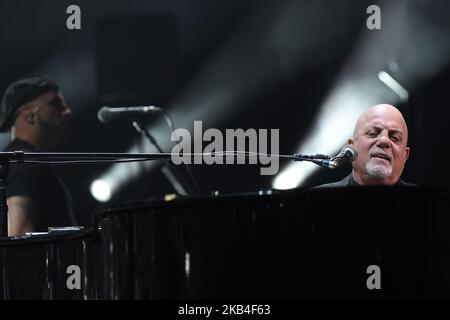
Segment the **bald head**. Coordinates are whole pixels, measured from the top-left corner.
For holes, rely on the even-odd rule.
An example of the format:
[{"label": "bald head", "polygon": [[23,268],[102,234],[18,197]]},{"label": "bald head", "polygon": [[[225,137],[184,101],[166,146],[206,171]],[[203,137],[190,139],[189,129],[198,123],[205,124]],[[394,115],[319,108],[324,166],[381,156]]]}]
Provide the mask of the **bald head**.
[{"label": "bald head", "polygon": [[352,174],[354,178],[359,184],[366,185],[393,185],[397,183],[403,170],[410,151],[407,146],[408,136],[408,131],[406,123],[400,111],[392,105],[386,104],[380,104],[371,107],[359,117],[355,126],[353,137],[349,142],[354,144],[359,153],[358,159],[353,162],[353,170]]},{"label": "bald head", "polygon": [[396,121],[397,125],[401,127],[406,137],[405,144],[407,144],[408,136],[408,131],[406,123],[402,114],[397,108],[392,105],[388,104],[379,104],[371,107],[363,113],[361,114],[356,123],[354,130],[353,136],[359,132],[363,126],[367,124],[370,120],[378,117],[388,119],[391,121]]}]

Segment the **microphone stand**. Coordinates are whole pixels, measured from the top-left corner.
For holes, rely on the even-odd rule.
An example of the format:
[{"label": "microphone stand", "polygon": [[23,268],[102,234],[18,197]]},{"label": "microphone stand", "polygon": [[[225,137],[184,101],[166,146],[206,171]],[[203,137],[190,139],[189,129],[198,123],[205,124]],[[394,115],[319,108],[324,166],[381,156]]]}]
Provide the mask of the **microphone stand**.
[{"label": "microphone stand", "polygon": [[[177,177],[177,176],[171,168],[169,162],[163,165],[162,172],[166,177],[172,185],[177,192],[181,195],[187,195],[188,193],[186,189]],[[148,130],[142,128],[141,124],[137,121],[133,121],[133,125],[137,132],[141,133],[145,137],[146,137],[151,144],[153,144],[160,153],[164,153],[162,149],[155,139]]]},{"label": "microphone stand", "polygon": [[[171,160],[172,153],[79,153],[58,153],[46,152],[42,153],[34,152],[12,151],[14,152],[0,152],[0,224],[0,238],[8,238],[8,211],[6,193],[7,178],[10,164],[19,163],[63,164],[80,164],[84,163],[89,164],[103,162],[105,163],[113,161],[136,161],[163,160],[167,161]],[[276,155],[281,159],[287,159],[297,161],[310,161],[320,165],[325,160],[331,159],[329,156],[321,155],[303,155],[296,154],[292,155]],[[247,159],[254,155],[247,154],[243,154]],[[205,154],[191,154],[191,156],[202,156]],[[238,152],[233,155],[237,156]]]}]

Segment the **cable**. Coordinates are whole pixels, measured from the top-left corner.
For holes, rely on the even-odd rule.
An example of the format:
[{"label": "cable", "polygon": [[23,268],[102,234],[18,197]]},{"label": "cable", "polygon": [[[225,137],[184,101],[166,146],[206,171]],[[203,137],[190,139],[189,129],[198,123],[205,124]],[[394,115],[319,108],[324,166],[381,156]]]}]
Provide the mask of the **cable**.
[{"label": "cable", "polygon": [[116,159],[94,160],[70,160],[58,161],[36,160],[26,160],[19,162],[10,162],[13,164],[19,163],[36,164],[57,164],[55,165],[64,164],[94,164],[113,163],[128,162],[132,162],[147,161],[154,160],[156,159],[146,158],[141,158],[139,159]]},{"label": "cable", "polygon": [[[234,156],[245,155],[248,157],[246,158],[253,157],[263,156],[268,157],[277,157],[281,159],[295,160],[300,161],[309,161],[319,159],[330,159],[330,156],[320,155],[300,155],[296,154],[292,155],[276,154],[271,154],[254,152],[244,151],[217,151],[219,152],[197,153],[182,153],[177,156],[184,157],[186,156],[191,157],[220,156]],[[61,161],[41,160],[12,160],[11,163],[46,164],[93,164],[110,163],[131,162],[135,162],[157,160],[168,160],[166,159],[155,159],[150,157],[146,158],[119,159],[87,160],[65,160]],[[170,156],[173,157],[172,153]]]}]

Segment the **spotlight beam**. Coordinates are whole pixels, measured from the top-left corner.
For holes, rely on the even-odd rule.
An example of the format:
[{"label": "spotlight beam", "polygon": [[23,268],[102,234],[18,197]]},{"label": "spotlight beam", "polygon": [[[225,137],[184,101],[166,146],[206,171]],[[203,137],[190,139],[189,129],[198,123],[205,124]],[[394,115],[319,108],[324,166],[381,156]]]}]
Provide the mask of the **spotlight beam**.
[{"label": "spotlight beam", "polygon": [[[311,130],[299,147],[299,153],[323,153],[327,154],[335,152],[346,143],[346,139],[351,138],[351,131],[358,115],[374,104],[383,103],[397,104],[408,100],[409,94],[402,82],[411,90],[436,73],[450,61],[450,40],[447,28],[435,26],[432,20],[424,18],[424,11],[433,9],[433,4],[411,0],[385,3],[382,8],[383,16],[381,30],[374,32],[366,30],[345,65],[333,89],[320,108],[316,121]],[[291,164],[281,170],[274,180],[272,185],[276,189],[288,189],[301,186],[306,180],[318,168],[309,167],[305,164]],[[383,71],[391,62],[395,62],[399,67],[396,78]],[[413,10],[415,5],[430,6],[419,11]],[[442,12],[442,16],[447,16],[448,12]],[[384,83],[383,87],[378,79]]]},{"label": "spotlight beam", "polygon": [[388,73],[385,71],[380,71],[378,74],[378,78],[387,86],[399,96],[401,102],[407,102],[409,97],[408,91],[398,82]]}]

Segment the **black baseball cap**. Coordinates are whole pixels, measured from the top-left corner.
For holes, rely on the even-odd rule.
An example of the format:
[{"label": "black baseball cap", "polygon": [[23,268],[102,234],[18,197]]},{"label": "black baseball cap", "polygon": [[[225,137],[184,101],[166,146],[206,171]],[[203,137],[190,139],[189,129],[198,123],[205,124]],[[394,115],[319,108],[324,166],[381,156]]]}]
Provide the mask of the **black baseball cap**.
[{"label": "black baseball cap", "polygon": [[40,74],[29,74],[16,80],[8,86],[2,99],[0,110],[0,132],[7,132],[13,124],[14,118],[18,109],[23,105],[32,100],[49,91],[58,91],[58,85],[51,80]]}]

